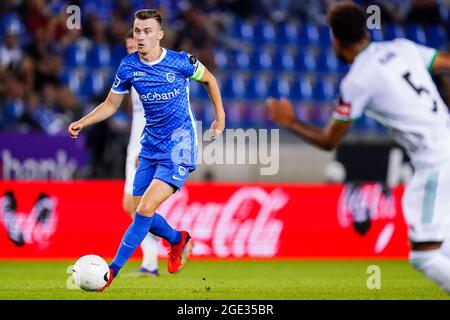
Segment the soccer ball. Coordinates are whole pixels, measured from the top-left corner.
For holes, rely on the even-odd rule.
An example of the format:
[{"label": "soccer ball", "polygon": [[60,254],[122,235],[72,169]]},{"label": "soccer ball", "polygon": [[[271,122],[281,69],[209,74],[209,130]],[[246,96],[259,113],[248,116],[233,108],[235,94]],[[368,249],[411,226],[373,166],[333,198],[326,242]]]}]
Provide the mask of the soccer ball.
[{"label": "soccer ball", "polygon": [[75,285],[80,288],[87,291],[94,291],[103,288],[107,282],[109,277],[109,267],[105,260],[99,256],[95,255],[85,255],[77,260],[73,268],[73,277]]}]

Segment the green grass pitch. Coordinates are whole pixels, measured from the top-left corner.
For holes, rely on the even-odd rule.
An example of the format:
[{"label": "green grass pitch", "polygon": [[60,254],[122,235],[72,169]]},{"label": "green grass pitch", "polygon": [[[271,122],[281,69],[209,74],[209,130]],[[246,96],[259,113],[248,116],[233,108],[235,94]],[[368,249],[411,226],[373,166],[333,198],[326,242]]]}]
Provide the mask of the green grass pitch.
[{"label": "green grass pitch", "polygon": [[[429,280],[410,267],[407,261],[381,261],[357,260],[353,261],[329,260],[316,261],[310,260],[246,260],[242,261],[224,260],[202,260],[198,259],[190,262],[184,270],[174,276],[167,273],[165,262],[160,262],[161,278],[138,278],[129,276],[130,272],[139,267],[139,261],[129,261],[119,276],[104,293],[87,292],[77,289],[68,289],[71,283],[68,271],[73,261],[0,261],[0,299],[158,299],[177,300],[206,299],[215,300],[247,299],[251,300],[282,299],[296,300],[311,299],[450,299],[450,297]],[[381,273],[381,289],[368,289],[367,284],[368,279],[372,274],[367,271],[370,265],[378,266]]]}]

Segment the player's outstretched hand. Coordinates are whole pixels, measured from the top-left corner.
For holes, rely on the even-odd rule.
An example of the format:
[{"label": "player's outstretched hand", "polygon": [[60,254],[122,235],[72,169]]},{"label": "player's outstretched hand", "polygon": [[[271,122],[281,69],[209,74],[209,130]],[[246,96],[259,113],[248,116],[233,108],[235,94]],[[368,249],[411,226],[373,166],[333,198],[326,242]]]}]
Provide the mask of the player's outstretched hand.
[{"label": "player's outstretched hand", "polygon": [[214,140],[218,138],[222,133],[225,127],[225,121],[223,120],[214,120],[211,126],[211,139]]},{"label": "player's outstretched hand", "polygon": [[68,128],[68,132],[71,138],[76,139],[78,136],[80,132],[84,127],[84,125],[81,121],[77,121],[71,123]]},{"label": "player's outstretched hand", "polygon": [[288,128],[297,120],[294,108],[292,105],[287,99],[283,98],[279,100],[273,98],[269,98],[265,101],[268,108],[269,115],[269,119],[281,126]]}]

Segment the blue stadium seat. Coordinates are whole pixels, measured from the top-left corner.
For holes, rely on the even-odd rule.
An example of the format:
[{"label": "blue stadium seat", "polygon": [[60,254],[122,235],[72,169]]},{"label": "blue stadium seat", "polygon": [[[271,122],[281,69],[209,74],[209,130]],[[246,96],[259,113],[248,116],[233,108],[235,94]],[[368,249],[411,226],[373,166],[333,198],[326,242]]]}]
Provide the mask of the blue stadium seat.
[{"label": "blue stadium seat", "polygon": [[115,4],[113,1],[107,0],[97,0],[93,1],[83,1],[81,12],[86,13],[93,13],[101,21],[106,23],[110,21],[110,17],[113,15],[113,11]]},{"label": "blue stadium seat", "polygon": [[386,40],[392,40],[396,38],[404,38],[405,36],[405,34],[402,27],[399,25],[393,24],[391,24],[385,27],[384,38]]},{"label": "blue stadium seat", "polygon": [[338,72],[341,73],[346,73],[348,72],[350,67],[348,67],[350,66],[339,59],[338,60]]},{"label": "blue stadium seat", "polygon": [[243,128],[258,128],[264,127],[264,122],[263,117],[265,116],[261,113],[266,111],[265,109],[260,106],[253,104],[248,104],[243,107],[243,117],[242,122]]},{"label": "blue stadium seat", "polygon": [[330,49],[322,49],[317,60],[317,70],[320,72],[338,72],[339,70],[339,62],[337,58],[335,53]]},{"label": "blue stadium seat", "polygon": [[248,21],[247,21],[237,18],[234,23],[234,35],[237,40],[240,40],[248,42],[252,42],[254,39],[254,28],[252,24]]},{"label": "blue stadium seat", "polygon": [[116,68],[118,67],[122,59],[128,54],[126,49],[124,45],[120,44],[115,44],[117,45],[113,45],[111,49],[111,67]]},{"label": "blue stadium seat", "polygon": [[301,27],[299,37],[300,35],[299,41],[301,45],[305,46],[314,45],[320,45],[320,39],[318,26],[316,24],[308,22],[304,22]]},{"label": "blue stadium seat", "polygon": [[64,53],[64,57],[65,65],[72,68],[77,67],[84,67],[86,66],[87,56],[87,49],[83,46],[76,43],[74,43],[67,47]]},{"label": "blue stadium seat", "polygon": [[222,94],[225,99],[240,99],[244,97],[245,95],[245,82],[243,76],[242,76],[238,74],[234,74],[236,75],[231,75],[226,77],[223,84]]},{"label": "blue stadium seat", "polygon": [[274,57],[273,66],[273,70],[282,72],[285,71],[293,71],[295,68],[295,61],[292,53],[282,47],[280,47],[277,51]]},{"label": "blue stadium seat", "polygon": [[215,48],[214,51],[214,59],[216,64],[219,69],[226,70],[228,69],[230,64],[228,55],[229,56],[225,50],[219,48]]},{"label": "blue stadium seat", "polygon": [[62,83],[68,86],[74,95],[78,96],[83,96],[82,86],[84,77],[83,78],[83,73],[79,70],[75,68],[74,69],[64,68],[61,73],[61,78],[59,79],[63,82]]},{"label": "blue stadium seat", "polygon": [[313,97],[313,92],[312,85],[309,79],[308,79],[304,77],[297,77],[293,82],[291,86],[290,93],[290,99],[297,100],[307,101],[311,101]]},{"label": "blue stadium seat", "polygon": [[295,69],[300,72],[315,72],[316,70],[316,60],[313,54],[309,50],[299,49],[296,55],[295,62]]},{"label": "blue stadium seat", "polygon": [[263,21],[258,22],[255,27],[255,32],[254,34],[256,43],[261,44],[271,43],[275,42],[276,36],[276,30],[272,22],[265,20],[261,20]]},{"label": "blue stadium seat", "polygon": [[273,60],[271,55],[267,50],[256,47],[254,51],[253,52],[252,57],[250,60],[250,66],[252,71],[267,71],[272,69]]},{"label": "blue stadium seat", "polygon": [[405,34],[406,38],[420,44],[425,45],[427,42],[426,36],[424,31],[422,27],[418,25],[411,24],[406,26],[405,30]]},{"label": "blue stadium seat", "polygon": [[102,94],[106,87],[110,85],[110,83],[107,83],[105,73],[99,70],[89,70],[86,75],[83,85],[82,91],[82,95],[86,96],[91,97],[97,96]]},{"label": "blue stadium seat", "polygon": [[88,63],[89,67],[94,68],[98,68],[107,67],[111,66],[111,53],[109,48],[110,47],[105,44],[95,44],[91,49],[88,56]]},{"label": "blue stadium seat", "polygon": [[255,99],[263,99],[267,98],[269,94],[268,91],[268,85],[266,79],[256,74],[254,74],[248,79],[245,94],[245,98],[250,100]]},{"label": "blue stadium seat", "polygon": [[314,86],[313,91],[314,100],[323,102],[324,101],[331,101],[335,99],[336,93],[336,89],[334,83],[329,80],[325,78],[319,77],[316,82]]},{"label": "blue stadium seat", "polygon": [[290,85],[288,81],[284,77],[280,77],[276,75],[275,75],[272,80],[270,86],[269,94],[270,96],[278,99],[283,97],[286,98],[290,97]]},{"label": "blue stadium seat", "polygon": [[277,43],[284,45],[291,44],[297,44],[299,37],[299,30],[298,25],[292,22],[281,22],[277,27]]},{"label": "blue stadium seat", "polygon": [[109,68],[110,69],[102,69],[104,74],[105,84],[107,86],[112,86],[113,82],[114,84],[115,76],[117,71],[118,70]]},{"label": "blue stadium seat", "polygon": [[384,41],[384,35],[382,29],[369,29],[370,39],[372,41]]},{"label": "blue stadium seat", "polygon": [[442,26],[436,25],[432,25],[434,26],[428,26],[425,30],[427,41],[427,45],[434,48],[440,49],[444,49],[447,47],[448,43],[448,38],[445,30]]},{"label": "blue stadium seat", "polygon": [[321,25],[317,28],[319,29],[319,33],[320,47],[322,48],[326,47],[330,47],[332,45],[331,34],[331,30],[328,25]]},{"label": "blue stadium seat", "polygon": [[242,50],[231,50],[228,55],[229,61],[229,67],[233,70],[244,71],[248,71],[250,68],[250,57],[248,53],[246,51]]},{"label": "blue stadium seat", "polygon": [[26,35],[26,29],[22,22],[21,18],[19,17],[18,13],[14,12],[7,12],[9,13],[4,13],[0,18],[0,31],[3,35],[9,33],[16,34],[14,35],[18,36],[19,42],[21,38],[22,37]]}]

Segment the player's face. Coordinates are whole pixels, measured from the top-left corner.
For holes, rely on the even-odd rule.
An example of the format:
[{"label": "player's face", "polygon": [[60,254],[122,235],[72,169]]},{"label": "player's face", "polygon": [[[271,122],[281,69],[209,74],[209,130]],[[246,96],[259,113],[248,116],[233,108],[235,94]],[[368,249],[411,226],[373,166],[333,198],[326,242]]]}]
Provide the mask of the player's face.
[{"label": "player's face", "polygon": [[126,41],[126,47],[127,51],[129,54],[133,52],[137,51],[137,48],[135,40],[132,38],[127,38]]},{"label": "player's face", "polygon": [[145,20],[135,19],[134,24],[133,33],[139,53],[144,54],[151,52],[155,48],[159,47],[159,43],[163,36],[163,32],[158,22],[154,19],[147,19]]}]

